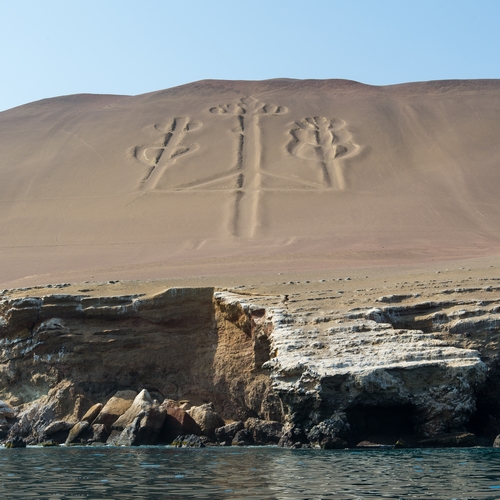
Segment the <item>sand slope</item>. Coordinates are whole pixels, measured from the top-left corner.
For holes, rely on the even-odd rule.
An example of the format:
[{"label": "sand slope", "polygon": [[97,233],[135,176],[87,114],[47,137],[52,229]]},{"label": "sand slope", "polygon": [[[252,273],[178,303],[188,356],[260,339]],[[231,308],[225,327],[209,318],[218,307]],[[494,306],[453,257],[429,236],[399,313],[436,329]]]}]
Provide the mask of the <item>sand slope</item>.
[{"label": "sand slope", "polygon": [[500,248],[500,140],[500,81],[444,81],[377,87],[341,80],[316,81],[272,80],[261,82],[204,81],[139,96],[77,95],[39,101],[0,113],[0,283],[7,284],[28,276],[31,283],[49,281],[51,276],[67,275],[69,279],[89,279],[106,269],[118,278],[167,277],[176,273],[215,273],[275,270],[277,265],[291,268],[344,265],[360,265],[496,254]]}]

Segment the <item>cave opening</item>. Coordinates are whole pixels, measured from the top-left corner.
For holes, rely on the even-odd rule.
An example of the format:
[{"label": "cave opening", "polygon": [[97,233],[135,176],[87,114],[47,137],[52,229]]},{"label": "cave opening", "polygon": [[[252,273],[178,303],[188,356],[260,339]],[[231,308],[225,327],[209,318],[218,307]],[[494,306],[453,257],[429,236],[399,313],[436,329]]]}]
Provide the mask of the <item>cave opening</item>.
[{"label": "cave opening", "polygon": [[476,410],[470,419],[466,426],[466,430],[475,434],[477,438],[476,443],[480,446],[491,446],[496,437],[500,434],[500,359],[492,359],[482,355],[482,360],[487,363],[489,368],[486,380],[478,388],[476,392]]},{"label": "cave opening", "polygon": [[393,405],[374,405],[358,404],[346,410],[346,415],[351,428],[351,439],[353,446],[363,441],[367,441],[374,444],[393,445],[399,440],[402,439],[409,445],[415,444],[417,438],[415,434],[415,409],[411,404]]}]

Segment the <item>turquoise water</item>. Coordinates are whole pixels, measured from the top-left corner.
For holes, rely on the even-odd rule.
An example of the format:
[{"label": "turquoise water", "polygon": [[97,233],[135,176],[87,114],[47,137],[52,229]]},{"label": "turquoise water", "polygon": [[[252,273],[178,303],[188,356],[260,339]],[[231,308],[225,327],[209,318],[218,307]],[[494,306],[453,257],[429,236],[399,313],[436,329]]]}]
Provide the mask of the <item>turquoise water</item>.
[{"label": "turquoise water", "polygon": [[266,447],[234,448],[180,449],[164,447],[116,448],[99,447],[72,448],[46,448],[35,447],[24,449],[0,449],[0,499],[24,498],[65,499],[129,499],[133,498],[170,499],[312,499],[417,498],[448,499],[455,498],[500,499],[500,450],[492,449],[392,450],[357,451],[351,450],[290,450]]}]

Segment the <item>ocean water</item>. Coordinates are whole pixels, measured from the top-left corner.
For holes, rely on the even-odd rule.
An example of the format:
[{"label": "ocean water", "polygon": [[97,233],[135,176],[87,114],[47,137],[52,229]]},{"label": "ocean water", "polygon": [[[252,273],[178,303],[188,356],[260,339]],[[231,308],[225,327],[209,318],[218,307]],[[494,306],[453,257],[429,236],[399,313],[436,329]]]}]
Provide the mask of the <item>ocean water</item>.
[{"label": "ocean water", "polygon": [[368,498],[421,499],[500,499],[500,449],[372,450],[368,451],[342,450],[291,450],[268,447],[181,449],[166,447],[117,448],[113,447],[64,447],[52,448],[33,447],[25,449],[0,449],[0,498],[5,499],[150,499],[360,499]]}]

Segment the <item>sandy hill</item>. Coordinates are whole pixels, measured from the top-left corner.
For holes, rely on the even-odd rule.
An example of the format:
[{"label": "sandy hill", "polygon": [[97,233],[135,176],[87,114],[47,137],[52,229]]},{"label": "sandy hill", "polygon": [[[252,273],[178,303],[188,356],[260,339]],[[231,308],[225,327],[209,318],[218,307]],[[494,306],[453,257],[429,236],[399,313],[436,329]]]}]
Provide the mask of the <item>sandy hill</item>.
[{"label": "sandy hill", "polygon": [[388,264],[497,254],[500,248],[500,80],[430,82],[378,87],[342,80],[279,80],[256,82],[204,81],[138,96],[76,95],[43,100],[0,113],[0,285],[48,282],[55,279],[82,280],[107,276],[144,279],[191,274],[251,273],[289,269]]}]

